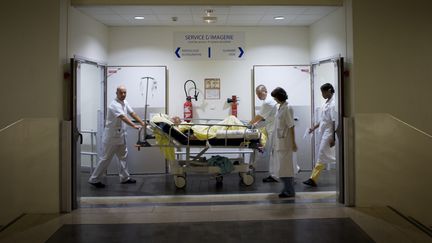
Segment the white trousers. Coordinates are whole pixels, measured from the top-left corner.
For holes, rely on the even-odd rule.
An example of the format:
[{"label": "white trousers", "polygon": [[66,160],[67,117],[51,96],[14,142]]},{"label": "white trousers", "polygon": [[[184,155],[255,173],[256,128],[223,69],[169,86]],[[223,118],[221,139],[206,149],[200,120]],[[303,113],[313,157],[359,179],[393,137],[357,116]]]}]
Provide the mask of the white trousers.
[{"label": "white trousers", "polygon": [[104,171],[106,171],[114,155],[116,155],[119,161],[117,162],[120,180],[122,182],[126,181],[130,179],[130,175],[128,171],[127,166],[126,160],[128,152],[127,148],[125,144],[104,144],[104,150],[100,159],[95,169],[90,177],[88,181],[92,183],[96,183],[101,181],[101,177],[103,176]]}]

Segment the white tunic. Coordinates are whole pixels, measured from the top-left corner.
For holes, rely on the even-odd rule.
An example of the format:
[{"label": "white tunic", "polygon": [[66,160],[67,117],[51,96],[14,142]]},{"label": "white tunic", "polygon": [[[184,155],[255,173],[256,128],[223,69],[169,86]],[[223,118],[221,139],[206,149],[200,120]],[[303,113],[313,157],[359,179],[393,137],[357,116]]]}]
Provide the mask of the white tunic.
[{"label": "white tunic", "polygon": [[122,101],[116,98],[109,104],[107,115],[105,127],[103,135],[103,143],[117,145],[121,144],[125,144],[126,132],[126,124],[118,117],[122,115],[127,116],[127,114],[131,114],[133,111],[126,100]]},{"label": "white tunic", "polygon": [[266,99],[262,101],[262,104],[259,113],[257,114],[265,119],[264,123],[268,134],[271,135],[272,131],[273,131],[274,125],[275,115],[277,111],[276,101],[269,95],[267,95]]},{"label": "white tunic", "polygon": [[272,164],[271,169],[272,169],[271,174],[280,177],[294,177],[293,158],[293,152],[292,147],[293,147],[291,135],[290,128],[294,126],[294,121],[291,113],[287,103],[285,101],[279,108],[277,112],[274,124],[274,131],[271,139],[273,147],[270,159],[270,163]]},{"label": "white tunic", "polygon": [[337,114],[336,114],[334,97],[332,97],[328,102],[324,103],[321,109],[320,121],[320,125],[318,131],[317,137],[317,141],[319,141],[319,145],[317,158],[317,162],[322,163],[331,163],[336,161],[335,154],[335,148],[330,147],[330,141],[334,136],[333,123],[335,122]]}]

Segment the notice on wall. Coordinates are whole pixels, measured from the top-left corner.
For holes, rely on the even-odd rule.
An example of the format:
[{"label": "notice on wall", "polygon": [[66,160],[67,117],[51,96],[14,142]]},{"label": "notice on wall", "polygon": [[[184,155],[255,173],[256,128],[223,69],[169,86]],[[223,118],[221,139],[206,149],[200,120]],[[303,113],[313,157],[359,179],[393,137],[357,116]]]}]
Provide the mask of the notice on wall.
[{"label": "notice on wall", "polygon": [[173,52],[175,60],[244,60],[245,54],[244,32],[174,32],[174,48]]},{"label": "notice on wall", "polygon": [[220,99],[220,79],[218,78],[207,78],[204,80],[205,86],[205,99]]}]

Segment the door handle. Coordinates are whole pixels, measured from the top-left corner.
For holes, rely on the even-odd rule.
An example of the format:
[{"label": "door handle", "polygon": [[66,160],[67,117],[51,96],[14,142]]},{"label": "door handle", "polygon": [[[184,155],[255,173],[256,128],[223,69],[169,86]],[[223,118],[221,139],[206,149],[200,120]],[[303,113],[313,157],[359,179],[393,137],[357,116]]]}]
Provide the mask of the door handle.
[{"label": "door handle", "polygon": [[80,144],[83,144],[83,137],[81,133],[79,132],[78,131],[78,135],[80,142]]}]

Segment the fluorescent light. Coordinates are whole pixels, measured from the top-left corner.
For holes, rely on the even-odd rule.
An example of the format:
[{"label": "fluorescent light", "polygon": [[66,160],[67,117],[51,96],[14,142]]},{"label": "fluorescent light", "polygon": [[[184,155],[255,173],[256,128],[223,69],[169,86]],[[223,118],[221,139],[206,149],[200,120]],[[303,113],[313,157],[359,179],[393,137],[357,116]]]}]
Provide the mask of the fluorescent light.
[{"label": "fluorescent light", "polygon": [[135,16],[134,19],[138,20],[142,20],[145,18],[142,16]]},{"label": "fluorescent light", "polygon": [[273,18],[275,19],[273,20],[283,20],[286,18],[282,16],[277,16]]}]

